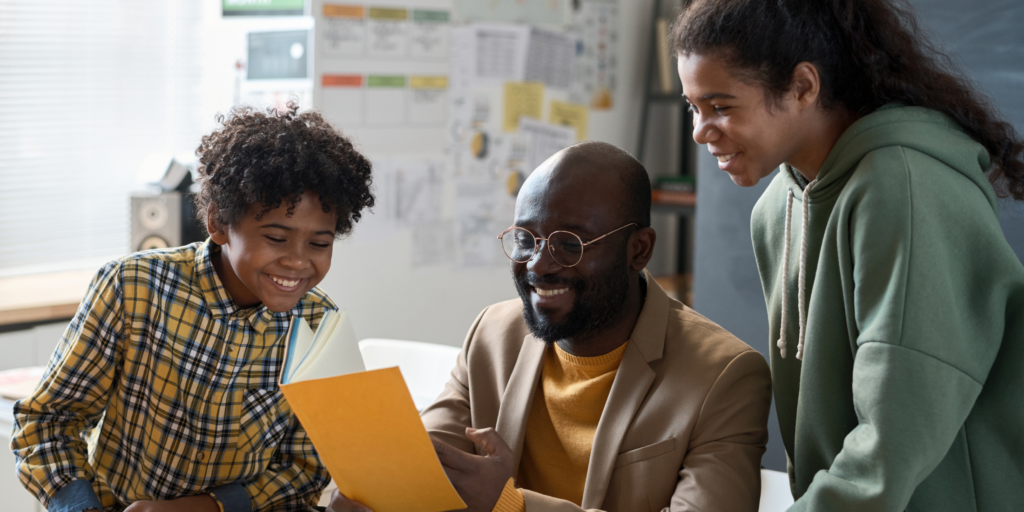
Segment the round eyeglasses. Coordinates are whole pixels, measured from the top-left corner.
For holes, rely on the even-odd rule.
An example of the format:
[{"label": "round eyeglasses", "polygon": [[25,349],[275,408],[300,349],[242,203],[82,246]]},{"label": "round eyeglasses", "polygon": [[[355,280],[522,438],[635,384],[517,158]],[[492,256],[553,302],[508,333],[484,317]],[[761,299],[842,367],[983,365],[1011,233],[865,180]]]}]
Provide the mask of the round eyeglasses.
[{"label": "round eyeglasses", "polygon": [[539,238],[527,229],[513,226],[508,228],[497,237],[500,241],[504,252],[508,258],[517,263],[524,263],[530,261],[535,256],[539,249],[541,241],[547,241],[548,250],[554,261],[562,267],[573,267],[581,261],[584,248],[616,232],[631,226],[640,227],[635,223],[629,223],[587,242],[583,242],[579,236],[569,231],[554,231],[546,238]]}]

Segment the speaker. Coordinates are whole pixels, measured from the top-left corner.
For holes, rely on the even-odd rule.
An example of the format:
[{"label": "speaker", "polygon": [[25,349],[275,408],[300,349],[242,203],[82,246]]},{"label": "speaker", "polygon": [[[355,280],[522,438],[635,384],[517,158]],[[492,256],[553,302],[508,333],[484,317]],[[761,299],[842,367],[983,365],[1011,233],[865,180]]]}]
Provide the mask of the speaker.
[{"label": "speaker", "polygon": [[198,241],[205,240],[196,222],[194,204],[190,194],[178,192],[163,192],[161,193],[134,193],[131,197],[131,252],[179,246]]}]

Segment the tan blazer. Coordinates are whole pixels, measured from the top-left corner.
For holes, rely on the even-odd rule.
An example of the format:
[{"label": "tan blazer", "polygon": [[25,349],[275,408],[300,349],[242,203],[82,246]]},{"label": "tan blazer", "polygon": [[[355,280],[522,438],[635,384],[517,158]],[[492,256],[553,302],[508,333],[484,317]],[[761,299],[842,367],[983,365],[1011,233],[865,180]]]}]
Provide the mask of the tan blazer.
[{"label": "tan blazer", "polygon": [[[646,300],[615,378],[597,428],[586,478],[582,508],[612,511],[757,511],[760,491],[760,461],[768,436],[766,427],[772,386],[765,358],[720,327],[669,296],[649,277]],[[464,434],[465,427],[494,427],[515,453],[515,468],[519,467],[530,405],[541,374],[545,343],[531,335],[522,317],[522,300],[515,299],[487,307],[472,325],[447,388],[421,416],[430,434],[469,453],[476,450]],[[527,511],[580,511],[570,502],[524,490]]]}]

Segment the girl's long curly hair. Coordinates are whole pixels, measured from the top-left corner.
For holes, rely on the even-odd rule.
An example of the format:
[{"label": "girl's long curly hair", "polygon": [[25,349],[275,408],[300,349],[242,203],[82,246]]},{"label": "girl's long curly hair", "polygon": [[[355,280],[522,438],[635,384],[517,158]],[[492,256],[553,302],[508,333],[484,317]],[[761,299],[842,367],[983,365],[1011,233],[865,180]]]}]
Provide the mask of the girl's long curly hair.
[{"label": "girl's long curly hair", "polygon": [[355,149],[350,141],[315,111],[298,112],[298,104],[290,101],[282,112],[272,108],[264,110],[246,106],[233,108],[227,116],[219,115],[216,120],[221,126],[203,138],[195,153],[199,159],[198,176],[201,191],[196,195],[197,217],[203,223],[212,205],[215,222],[223,226],[232,225],[255,208],[256,219],[287,202],[290,214],[304,192],[310,191],[318,195],[324,211],[337,213],[335,236],[339,238],[349,233],[361,217],[362,210],[373,206],[371,162]]},{"label": "girl's long curly hair", "polygon": [[790,89],[794,68],[801,62],[809,62],[817,67],[821,78],[821,105],[825,108],[844,107],[855,114],[864,115],[887,103],[926,107],[944,113],[958,123],[967,134],[986,148],[993,162],[988,178],[1000,196],[1024,200],[1024,144],[1012,125],[1002,119],[988,98],[978,91],[959,66],[924,36],[910,6],[903,0],[688,0],[673,27],[671,44],[679,55],[699,54],[720,56],[740,77],[762,85],[770,98],[777,98]]}]

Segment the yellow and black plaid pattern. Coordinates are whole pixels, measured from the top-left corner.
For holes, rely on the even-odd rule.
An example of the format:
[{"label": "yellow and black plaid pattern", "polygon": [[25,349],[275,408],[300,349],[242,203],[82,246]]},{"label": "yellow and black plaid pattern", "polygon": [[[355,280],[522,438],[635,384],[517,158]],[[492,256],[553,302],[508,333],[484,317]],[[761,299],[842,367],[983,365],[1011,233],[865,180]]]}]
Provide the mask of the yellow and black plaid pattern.
[{"label": "yellow and black plaid pattern", "polygon": [[209,241],[178,248],[133,254],[105,265],[98,273],[50,361],[44,379],[33,395],[17,403],[12,445],[21,482],[45,504],[60,489],[75,479],[88,479],[106,510],[118,510],[137,500],[163,500],[201,493],[224,484],[240,484],[248,493],[254,510],[303,510],[315,501],[330,479],[308,437],[282,397],[277,382],[284,355],[283,337],[292,316],[303,316],[314,329],[333,302],[315,287],[289,313],[275,313],[262,306],[239,310],[230,299],[211,265],[210,252],[220,249]]}]

